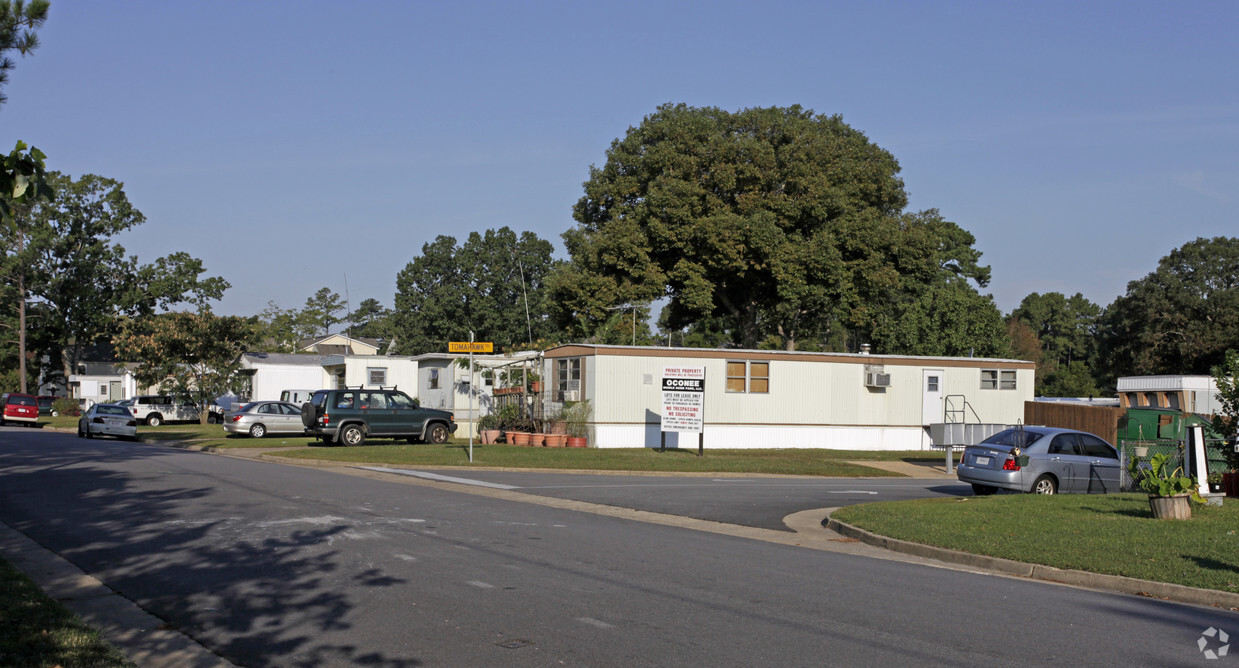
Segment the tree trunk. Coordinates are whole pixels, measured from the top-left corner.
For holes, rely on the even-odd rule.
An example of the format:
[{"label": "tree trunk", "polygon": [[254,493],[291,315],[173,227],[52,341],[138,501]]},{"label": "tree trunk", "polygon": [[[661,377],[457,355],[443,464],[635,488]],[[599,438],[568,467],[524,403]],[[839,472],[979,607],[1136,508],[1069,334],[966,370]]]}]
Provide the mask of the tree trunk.
[{"label": "tree trunk", "polygon": [[20,392],[24,394],[28,392],[26,357],[26,291],[24,281],[24,276],[19,275],[17,284],[19,299],[18,307],[19,313],[19,331],[18,335]]}]

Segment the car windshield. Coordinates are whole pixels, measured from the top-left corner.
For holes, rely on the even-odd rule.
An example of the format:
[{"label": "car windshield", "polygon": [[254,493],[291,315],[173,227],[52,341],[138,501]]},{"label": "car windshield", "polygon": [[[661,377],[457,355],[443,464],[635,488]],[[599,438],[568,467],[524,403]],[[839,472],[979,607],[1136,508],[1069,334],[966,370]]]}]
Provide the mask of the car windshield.
[{"label": "car windshield", "polygon": [[1009,446],[1017,446],[1023,448],[1027,447],[1034,443],[1042,437],[1042,434],[1018,428],[1014,428],[1001,431],[985,439],[982,443],[985,444]]},{"label": "car windshield", "polygon": [[128,416],[129,414],[127,410],[121,406],[111,405],[101,405],[97,407],[97,413],[102,414]]},{"label": "car windshield", "polygon": [[15,395],[10,397],[6,403],[24,406],[36,406],[36,399],[32,396],[25,396]]},{"label": "car windshield", "polygon": [[258,405],[258,402],[252,402],[244,405],[235,411],[237,412],[249,412]]},{"label": "car windshield", "polygon": [[37,400],[40,407],[49,407],[52,405],[53,399],[50,397],[42,397]]}]

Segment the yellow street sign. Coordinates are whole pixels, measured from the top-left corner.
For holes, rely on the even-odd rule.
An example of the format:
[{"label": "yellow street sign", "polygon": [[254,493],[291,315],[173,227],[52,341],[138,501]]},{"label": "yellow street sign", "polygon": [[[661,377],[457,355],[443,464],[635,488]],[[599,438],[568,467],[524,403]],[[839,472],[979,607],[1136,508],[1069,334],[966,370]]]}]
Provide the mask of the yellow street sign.
[{"label": "yellow street sign", "polygon": [[493,342],[449,342],[449,352],[454,353],[493,353]]}]

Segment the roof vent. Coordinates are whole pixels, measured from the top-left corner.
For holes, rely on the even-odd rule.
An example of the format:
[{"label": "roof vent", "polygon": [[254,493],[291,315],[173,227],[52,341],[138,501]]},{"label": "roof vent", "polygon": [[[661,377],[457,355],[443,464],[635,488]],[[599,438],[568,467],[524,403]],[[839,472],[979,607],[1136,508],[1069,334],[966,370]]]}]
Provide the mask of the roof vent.
[{"label": "roof vent", "polygon": [[871,351],[871,345],[868,343],[862,343],[860,346],[860,354],[865,355],[869,355]]}]

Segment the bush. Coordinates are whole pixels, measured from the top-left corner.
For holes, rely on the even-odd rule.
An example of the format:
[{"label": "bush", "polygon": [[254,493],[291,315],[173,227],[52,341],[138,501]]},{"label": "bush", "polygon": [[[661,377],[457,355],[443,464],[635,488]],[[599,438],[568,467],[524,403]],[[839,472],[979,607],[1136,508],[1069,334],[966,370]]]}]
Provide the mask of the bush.
[{"label": "bush", "polygon": [[59,415],[76,417],[80,415],[80,407],[76,399],[66,398],[56,398],[52,403],[52,408],[53,412]]}]

